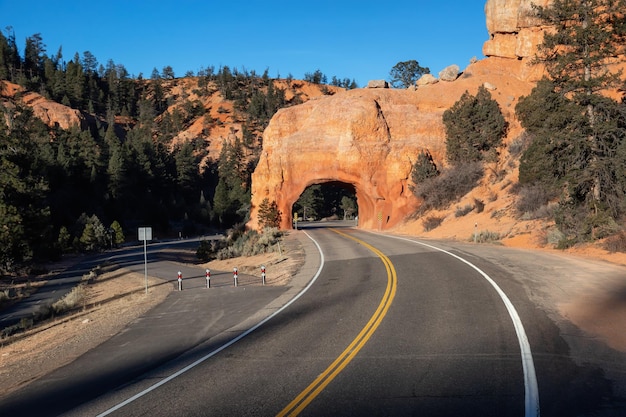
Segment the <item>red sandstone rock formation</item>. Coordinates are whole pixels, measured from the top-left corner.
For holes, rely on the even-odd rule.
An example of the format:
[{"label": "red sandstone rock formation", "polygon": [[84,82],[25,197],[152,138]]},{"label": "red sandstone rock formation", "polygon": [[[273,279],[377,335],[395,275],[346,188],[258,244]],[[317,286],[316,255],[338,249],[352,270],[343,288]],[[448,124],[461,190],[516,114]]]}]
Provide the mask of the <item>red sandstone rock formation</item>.
[{"label": "red sandstone rock formation", "polygon": [[546,7],[552,0],[488,0],[485,6],[486,24],[490,39],[483,44],[483,54],[488,57],[495,57],[519,60],[524,63],[517,74],[520,78],[537,81],[543,73],[542,67],[531,65],[530,62],[543,38],[543,34],[546,29],[537,18],[533,16],[532,4]]},{"label": "red sandstone rock formation", "polygon": [[456,81],[427,84],[411,90],[357,89],[313,100],[301,105],[281,110],[274,116],[264,134],[262,156],[252,178],[252,209],[250,227],[259,227],[256,216],[259,205],[265,198],[276,202],[282,214],[282,228],[292,228],[292,206],[308,185],[334,181],[344,182],[355,187],[359,212],[359,226],[368,229],[388,228],[400,222],[420,204],[409,190],[411,167],[420,151],[427,148],[440,166],[445,160],[445,134],[441,114],[458,100],[465,91],[475,94],[479,86],[487,84],[511,125],[509,140],[519,134],[520,128],[514,117],[514,107],[519,97],[528,94],[543,71],[529,64],[529,60],[541,38],[541,27],[528,15],[531,0],[489,0],[485,7],[487,25],[491,38],[485,42],[484,53],[488,58],[470,65]]},{"label": "red sandstone rock formation", "polygon": [[0,81],[0,99],[9,98],[14,98],[19,94],[22,103],[32,108],[34,115],[42,120],[43,122],[52,127],[57,125],[63,129],[68,129],[72,126],[82,126],[85,121],[83,116],[79,111],[47,99],[39,94],[31,92],[26,92],[23,87],[6,81]]},{"label": "red sandstone rock formation", "polygon": [[[441,166],[445,158],[445,134],[442,118],[443,112],[454,104],[466,90],[475,94],[479,86],[488,81],[495,89],[491,94],[499,103],[506,117],[512,119],[517,97],[531,91],[532,83],[518,79],[512,71],[520,66],[519,61],[500,58],[490,58],[473,64],[466,69],[462,77],[453,82],[424,85],[415,90],[375,89],[357,89],[313,100],[300,105],[280,110],[273,118],[264,133],[261,159],[252,177],[252,219],[249,226],[255,229],[258,225],[256,215],[258,207],[265,198],[276,202],[282,214],[282,228],[291,228],[292,206],[308,185],[337,181],[355,186],[359,213],[359,226],[368,229],[388,228],[400,222],[419,205],[409,188],[411,168],[421,150],[428,149]],[[518,125],[512,120],[513,134],[519,133]]]}]

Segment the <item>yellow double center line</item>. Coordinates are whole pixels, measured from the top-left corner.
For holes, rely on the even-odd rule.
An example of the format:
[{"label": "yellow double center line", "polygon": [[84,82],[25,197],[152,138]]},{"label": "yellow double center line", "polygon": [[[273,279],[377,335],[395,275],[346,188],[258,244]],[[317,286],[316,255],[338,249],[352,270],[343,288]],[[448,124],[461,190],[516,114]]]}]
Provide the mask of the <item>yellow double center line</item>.
[{"label": "yellow double center line", "polygon": [[345,237],[353,240],[369,249],[381,259],[386,268],[388,280],[386,290],[378,307],[366,325],[357,336],[333,363],[323,372],[303,391],[277,415],[278,417],[289,416],[296,416],[305,408],[309,405],[312,400],[318,396],[321,392],[348,364],[357,354],[371,337],[381,323],[387,312],[395,296],[397,285],[397,275],[392,263],[381,251],[361,240],[333,229],[331,230]]}]

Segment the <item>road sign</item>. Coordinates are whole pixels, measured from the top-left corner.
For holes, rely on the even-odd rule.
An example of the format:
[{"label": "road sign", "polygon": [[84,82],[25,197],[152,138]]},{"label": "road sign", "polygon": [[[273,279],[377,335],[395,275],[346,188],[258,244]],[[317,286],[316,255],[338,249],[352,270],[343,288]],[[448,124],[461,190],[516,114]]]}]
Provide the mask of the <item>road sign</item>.
[{"label": "road sign", "polygon": [[140,241],[145,241],[152,240],[152,228],[150,227],[142,227],[138,228],[138,237]]},{"label": "road sign", "polygon": [[148,290],[147,267],[147,241],[152,239],[152,227],[139,227],[138,230],[138,237],[140,241],[143,241],[144,247],[144,271],[145,291],[148,295]]}]

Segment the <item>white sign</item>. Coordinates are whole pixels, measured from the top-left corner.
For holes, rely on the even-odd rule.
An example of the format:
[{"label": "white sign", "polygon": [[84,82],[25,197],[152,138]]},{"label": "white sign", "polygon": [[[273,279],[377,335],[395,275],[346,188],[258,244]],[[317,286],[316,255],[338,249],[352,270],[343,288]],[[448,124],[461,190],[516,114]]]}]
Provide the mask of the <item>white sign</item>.
[{"label": "white sign", "polygon": [[139,240],[142,241],[147,241],[152,240],[152,228],[150,227],[140,227],[139,229],[138,227],[138,232]]}]

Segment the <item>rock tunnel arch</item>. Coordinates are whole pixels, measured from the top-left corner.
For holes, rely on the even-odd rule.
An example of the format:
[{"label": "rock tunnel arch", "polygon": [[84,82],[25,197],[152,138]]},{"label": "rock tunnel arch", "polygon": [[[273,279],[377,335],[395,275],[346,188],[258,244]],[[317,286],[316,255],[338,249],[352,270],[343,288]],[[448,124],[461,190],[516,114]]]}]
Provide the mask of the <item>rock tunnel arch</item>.
[{"label": "rock tunnel arch", "polygon": [[[322,179],[320,180],[314,180],[303,189],[301,193],[297,195],[293,203],[291,204],[292,210],[290,219],[293,219],[295,214],[294,211],[296,204],[299,199],[306,191],[310,187],[317,185],[321,186],[322,195],[326,197],[329,189],[330,189],[331,194],[337,192],[337,189],[344,189],[341,194],[350,196],[356,199],[357,212],[354,214],[358,216],[359,206],[359,198],[357,190],[354,184],[328,179]],[[340,202],[336,200],[334,208],[339,208]],[[301,210],[299,213],[299,218],[302,219],[304,214]],[[318,221],[329,216],[327,216],[322,216],[317,218]],[[324,202],[328,204],[328,201]]]},{"label": "rock tunnel arch", "polygon": [[327,184],[332,183],[343,184],[354,189],[357,205],[359,212],[359,226],[369,228],[386,226],[391,219],[387,217],[383,223],[381,214],[381,225],[376,225],[372,221],[375,216],[374,214],[377,210],[381,213],[386,212],[385,207],[385,203],[383,198],[373,198],[365,191],[367,187],[360,184],[341,177],[335,178],[322,177],[318,178],[310,178],[299,187],[290,189],[284,198],[277,202],[278,207],[282,215],[281,220],[281,229],[292,229],[293,206],[305,190],[310,186],[318,184]]},{"label": "rock tunnel arch", "polygon": [[280,109],[271,120],[263,135],[263,149],[252,177],[251,219],[247,227],[258,230],[258,208],[265,199],[276,204],[281,213],[281,229],[291,229],[293,216],[292,207],[304,190],[310,185],[328,182],[340,182],[354,186],[359,212],[359,228],[374,230],[388,229],[401,222],[418,207],[419,203],[409,188],[412,165],[419,153],[427,148],[436,159],[444,153],[445,142],[432,133],[434,129],[443,133],[441,118],[442,109],[435,113],[420,111],[416,94],[402,90],[378,89],[357,89],[322,97],[296,106]]},{"label": "rock tunnel arch", "polygon": [[[303,192],[292,206],[292,218],[295,218],[297,212],[299,220],[326,220],[336,216],[340,219],[349,220],[358,215],[358,205],[356,199],[356,188],[351,184],[335,181],[326,181],[314,183],[306,187]],[[345,196],[354,201],[356,205],[356,210],[346,212],[342,207]],[[310,198],[313,201],[306,201]],[[307,194],[310,189],[311,193]]]}]

